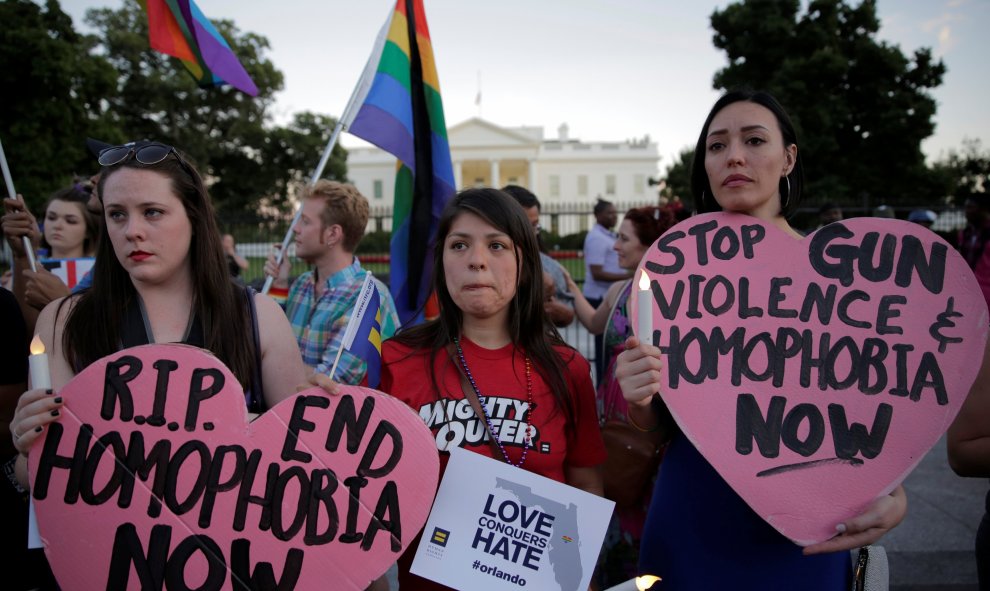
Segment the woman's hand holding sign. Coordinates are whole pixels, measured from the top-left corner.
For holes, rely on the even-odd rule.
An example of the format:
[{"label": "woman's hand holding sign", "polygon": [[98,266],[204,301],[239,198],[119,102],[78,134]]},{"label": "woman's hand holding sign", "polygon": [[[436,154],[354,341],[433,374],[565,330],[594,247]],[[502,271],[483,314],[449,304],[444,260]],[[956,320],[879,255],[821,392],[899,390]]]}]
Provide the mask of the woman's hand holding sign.
[{"label": "woman's hand holding sign", "polygon": [[315,386],[322,388],[328,395],[335,396],[339,395],[340,389],[340,384],[332,380],[330,377],[318,372],[313,372],[308,378],[307,382],[296,387],[297,392],[304,390],[310,387]]},{"label": "woman's hand holding sign", "polygon": [[874,543],[903,520],[907,510],[907,496],[901,484],[891,493],[876,499],[866,511],[858,516],[836,526],[836,530],[841,532],[833,538],[804,548],[803,553],[807,555],[849,550]]}]

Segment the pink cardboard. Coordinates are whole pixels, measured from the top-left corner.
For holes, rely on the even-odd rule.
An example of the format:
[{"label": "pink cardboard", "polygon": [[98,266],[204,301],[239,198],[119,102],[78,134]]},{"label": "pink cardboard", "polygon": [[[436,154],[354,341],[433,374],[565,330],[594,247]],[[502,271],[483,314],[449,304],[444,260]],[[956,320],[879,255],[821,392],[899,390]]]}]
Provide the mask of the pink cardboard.
[{"label": "pink cardboard", "polygon": [[249,423],[242,388],[227,368],[207,351],[179,345],[150,345],[120,351],[89,366],[59,392],[66,400],[63,415],[32,449],[29,466],[40,531],[54,572],[63,589],[155,589],[170,588],[233,589],[236,581],[254,589],[362,589],[385,571],[419,532],[427,518],[437,486],[439,461],[433,438],[421,419],[399,400],[367,388],[344,386],[338,397],[316,387],[304,390]]},{"label": "pink cardboard", "polygon": [[[834,537],[835,525],[860,513],[875,499],[894,490],[947,429],[976,378],[988,334],[988,308],[969,266],[951,247],[926,228],[903,221],[860,217],[831,224],[799,241],[750,216],[720,213],[695,216],[671,229],[650,248],[639,266],[651,278],[651,291],[634,290],[633,298],[652,297],[653,333],[646,337],[661,349],[664,366],[661,394],[682,431],[733,489],[766,521],[797,544],[807,545]],[[638,302],[630,306],[635,328]]]}]

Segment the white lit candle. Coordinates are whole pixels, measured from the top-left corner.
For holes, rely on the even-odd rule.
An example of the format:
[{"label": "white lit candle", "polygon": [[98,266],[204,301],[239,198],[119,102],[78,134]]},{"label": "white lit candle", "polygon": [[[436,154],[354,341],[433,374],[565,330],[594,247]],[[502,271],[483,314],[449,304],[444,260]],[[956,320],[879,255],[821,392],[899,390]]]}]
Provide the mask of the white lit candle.
[{"label": "white lit candle", "polygon": [[628,580],[604,591],[646,591],[655,583],[661,580],[661,578],[651,575],[645,575]]},{"label": "white lit candle", "polygon": [[639,290],[637,296],[637,326],[636,337],[643,343],[653,344],[653,300],[650,288],[650,281],[644,269],[641,273],[638,286]]},{"label": "white lit candle", "polygon": [[[39,336],[35,335],[30,345],[29,368],[31,385],[32,389],[45,388],[51,388],[51,381],[48,360],[44,345]],[[28,549],[42,548],[43,544],[38,528],[33,499],[30,498],[29,514]]]},{"label": "white lit candle", "polygon": [[51,383],[48,358],[45,352],[45,347],[39,336],[35,335],[30,345],[30,350],[29,363],[31,386],[33,389],[44,388],[46,389],[51,388]]}]

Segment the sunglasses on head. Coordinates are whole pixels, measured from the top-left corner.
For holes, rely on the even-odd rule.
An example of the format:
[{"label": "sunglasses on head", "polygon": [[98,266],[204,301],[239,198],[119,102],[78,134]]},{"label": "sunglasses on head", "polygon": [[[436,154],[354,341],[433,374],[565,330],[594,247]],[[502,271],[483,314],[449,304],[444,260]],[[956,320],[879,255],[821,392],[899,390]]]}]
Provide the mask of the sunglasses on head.
[{"label": "sunglasses on head", "polygon": [[143,144],[139,146],[133,143],[105,148],[99,152],[98,162],[101,166],[108,167],[127,161],[132,155],[137,162],[144,165],[155,165],[165,160],[170,154],[174,154],[179,163],[185,165],[182,159],[173,147],[155,142]]}]

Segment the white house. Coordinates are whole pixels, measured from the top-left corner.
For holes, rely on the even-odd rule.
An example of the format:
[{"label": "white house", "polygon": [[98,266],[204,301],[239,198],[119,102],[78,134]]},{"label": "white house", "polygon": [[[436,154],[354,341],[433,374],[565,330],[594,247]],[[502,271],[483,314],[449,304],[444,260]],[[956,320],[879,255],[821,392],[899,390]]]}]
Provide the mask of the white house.
[{"label": "white house", "polygon": [[[477,117],[450,127],[447,131],[457,188],[519,184],[536,193],[547,210],[558,204],[588,205],[598,197],[617,202],[636,202],[653,201],[657,194],[647,181],[658,176],[659,149],[647,136],[641,139],[610,142],[584,142],[569,138],[567,124],[560,125],[556,139],[545,139],[542,127],[502,127]],[[395,157],[377,148],[358,148],[348,150],[348,177],[369,200],[373,208],[391,206],[395,179]]]}]

